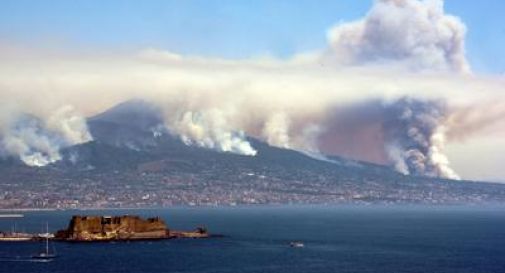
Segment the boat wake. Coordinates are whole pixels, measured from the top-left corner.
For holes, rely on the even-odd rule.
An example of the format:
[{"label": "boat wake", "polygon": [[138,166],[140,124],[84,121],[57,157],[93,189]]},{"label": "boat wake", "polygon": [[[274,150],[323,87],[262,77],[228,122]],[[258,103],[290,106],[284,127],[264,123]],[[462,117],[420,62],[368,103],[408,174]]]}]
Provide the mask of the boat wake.
[{"label": "boat wake", "polygon": [[9,258],[0,258],[0,262],[25,262],[44,263],[51,262],[54,260],[52,259],[43,259],[45,260],[39,259],[35,259],[28,257],[11,257]]}]

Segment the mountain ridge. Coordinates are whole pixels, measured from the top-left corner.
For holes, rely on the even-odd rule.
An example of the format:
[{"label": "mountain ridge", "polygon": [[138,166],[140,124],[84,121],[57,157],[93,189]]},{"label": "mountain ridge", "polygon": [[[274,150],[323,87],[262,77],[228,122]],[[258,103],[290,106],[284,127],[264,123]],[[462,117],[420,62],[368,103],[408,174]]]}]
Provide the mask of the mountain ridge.
[{"label": "mountain ridge", "polygon": [[418,203],[441,204],[470,203],[500,203],[505,201],[505,185],[470,181],[457,181],[400,174],[388,167],[365,162],[350,160],[336,156],[329,156],[325,159],[318,159],[298,151],[275,147],[254,138],[246,138],[258,152],[256,156],[250,156],[221,152],[188,145],[161,127],[161,115],[148,105],[138,101],[128,101],[90,118],[86,121],[94,140],[87,143],[71,146],[61,150],[62,160],[41,168],[30,168],[11,160],[1,164],[0,173],[5,179],[1,187],[6,193],[0,204],[0,208],[23,207],[50,207],[69,208],[92,207],[136,207],[182,205],[278,204],[307,203]]}]

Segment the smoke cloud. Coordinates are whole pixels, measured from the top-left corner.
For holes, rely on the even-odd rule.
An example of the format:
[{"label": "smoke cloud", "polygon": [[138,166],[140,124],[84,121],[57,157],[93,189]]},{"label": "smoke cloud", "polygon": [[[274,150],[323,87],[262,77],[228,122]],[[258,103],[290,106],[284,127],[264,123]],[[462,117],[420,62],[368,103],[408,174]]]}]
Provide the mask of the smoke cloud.
[{"label": "smoke cloud", "polygon": [[167,120],[167,127],[174,132],[174,134],[179,135],[182,141],[188,145],[196,145],[200,147],[212,149],[219,151],[236,153],[237,154],[253,156],[257,153],[246,139],[243,131],[237,130],[229,127],[226,119],[221,111],[217,109],[211,109],[211,110],[195,112],[190,111],[186,111],[172,119]]},{"label": "smoke cloud", "polygon": [[444,13],[443,0],[428,0],[424,1],[412,0],[378,0],[364,18],[353,22],[340,24],[329,31],[329,38],[330,48],[325,57],[329,58],[338,63],[354,65],[375,64],[399,65],[414,70],[429,70],[452,71],[466,73],[471,70],[465,57],[464,40],[466,30],[465,26],[458,18]]},{"label": "smoke cloud", "polygon": [[388,101],[381,99],[376,99],[334,108],[320,126],[327,129],[319,135],[318,143],[322,150],[334,154],[344,155],[348,157],[393,166],[399,173],[435,177],[458,178],[455,172],[450,168],[448,159],[444,154],[445,146],[446,124],[450,111],[444,100],[437,100],[408,97],[403,97]]},{"label": "smoke cloud", "polygon": [[3,156],[13,156],[18,158],[27,165],[39,167],[55,162],[62,158],[59,152],[61,148],[90,141],[92,139],[87,129],[87,126],[84,118],[76,113],[74,109],[70,106],[63,106],[55,111],[46,121],[44,121],[34,116],[11,109],[3,115],[0,130],[0,154]]},{"label": "smoke cloud", "polygon": [[386,136],[386,150],[388,157],[398,171],[405,174],[410,174],[459,179],[459,177],[449,166],[449,162],[444,153],[445,141],[445,133],[444,121],[447,117],[447,111],[446,107],[443,103],[435,101],[423,101],[406,98],[395,102],[387,108],[387,118],[384,125]]},{"label": "smoke cloud", "polygon": [[8,155],[17,156],[26,164],[30,166],[43,166],[61,159],[58,151],[59,147],[55,138],[43,129],[37,121],[26,117],[20,117],[12,122],[14,124],[8,124],[8,129],[2,132],[1,142],[2,148]]},{"label": "smoke cloud", "polygon": [[285,148],[290,148],[290,142],[289,131],[290,121],[287,116],[283,113],[275,113],[265,122],[263,130],[263,136],[267,143],[274,146]]},{"label": "smoke cloud", "polygon": [[46,123],[48,129],[55,132],[61,136],[63,146],[67,146],[88,142],[92,140],[92,137],[88,130],[85,118],[77,112],[74,107],[69,105],[65,105],[55,111],[49,118]]},{"label": "smoke cloud", "polygon": [[[102,112],[119,103],[136,98],[152,103],[162,112],[164,128],[155,128],[153,135],[158,136],[166,130],[189,145],[253,157],[258,153],[246,137],[255,137],[273,146],[298,150],[320,159],[329,154],[389,165],[404,174],[457,178],[444,152],[446,141],[460,140],[478,133],[484,128],[493,127],[494,122],[505,117],[504,78],[468,74],[469,69],[464,53],[465,25],[455,17],[444,13],[442,1],[387,0],[377,1],[365,17],[354,22],[340,24],[331,29],[327,49],[311,54],[300,54],[287,60],[269,59],[228,60],[179,55],[162,50],[148,49],[133,53],[82,56],[78,51],[54,52],[19,49],[0,52],[0,101],[17,104],[18,112],[27,112],[37,118],[37,122],[29,122],[5,107],[0,113],[0,153],[17,156],[28,165],[42,166],[60,159],[59,148],[92,140],[83,117]],[[484,111],[491,99],[495,104],[494,111]]]},{"label": "smoke cloud", "polygon": [[488,135],[492,135],[498,132],[505,132],[505,102],[499,99],[492,101],[487,100],[469,105],[454,108],[450,114],[449,119],[447,122],[450,129],[447,133],[448,139],[455,140],[461,140],[467,138],[476,133],[484,133]]}]

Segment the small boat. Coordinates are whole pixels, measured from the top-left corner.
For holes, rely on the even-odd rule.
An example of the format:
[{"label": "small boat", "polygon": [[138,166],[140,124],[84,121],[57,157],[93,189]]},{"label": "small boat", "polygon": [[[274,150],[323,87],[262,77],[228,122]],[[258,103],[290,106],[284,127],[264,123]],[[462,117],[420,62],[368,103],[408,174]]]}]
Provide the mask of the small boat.
[{"label": "small boat", "polygon": [[48,261],[52,260],[57,257],[56,254],[53,254],[45,252],[41,252],[38,254],[34,255],[33,254],[31,258],[35,260],[44,260]]},{"label": "small boat", "polygon": [[[53,253],[50,253],[49,250],[49,237],[51,237],[49,232],[47,231],[46,232],[44,235],[45,240],[45,249],[37,254],[33,255],[32,256],[31,258],[35,260],[46,261],[51,261],[55,258],[57,257],[57,256],[54,250]],[[48,230],[48,226],[47,229]]]},{"label": "small boat", "polygon": [[289,243],[290,247],[297,248],[302,248],[304,247],[304,243],[300,241],[293,241]]}]

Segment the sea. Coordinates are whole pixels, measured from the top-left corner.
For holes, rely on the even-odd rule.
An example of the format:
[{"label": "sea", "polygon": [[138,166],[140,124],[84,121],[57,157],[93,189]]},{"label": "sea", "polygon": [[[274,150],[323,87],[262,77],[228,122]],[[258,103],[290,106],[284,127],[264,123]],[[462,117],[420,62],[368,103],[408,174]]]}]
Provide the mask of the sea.
[{"label": "sea", "polygon": [[[156,209],[32,211],[23,213],[25,217],[16,219],[0,219],[0,230],[10,230],[15,226],[18,231],[35,232],[44,232],[48,222],[50,231],[65,228],[72,215],[124,215],[161,216],[171,229],[190,230],[198,226],[204,226],[212,233],[224,236],[206,239],[178,239],[159,241],[93,243],[76,243],[52,242],[50,248],[57,252],[58,257],[51,262],[44,263],[23,259],[39,251],[44,245],[39,242],[0,243],[0,272],[10,273],[21,272],[79,272],[102,273],[130,272],[141,273],[176,272],[215,273],[219,272],[240,273],[244,272],[301,273],[320,272],[415,273],[496,273],[505,272],[505,207],[421,206],[246,206],[242,207],[181,207]],[[292,241],[301,241],[305,247],[289,247]]]}]

